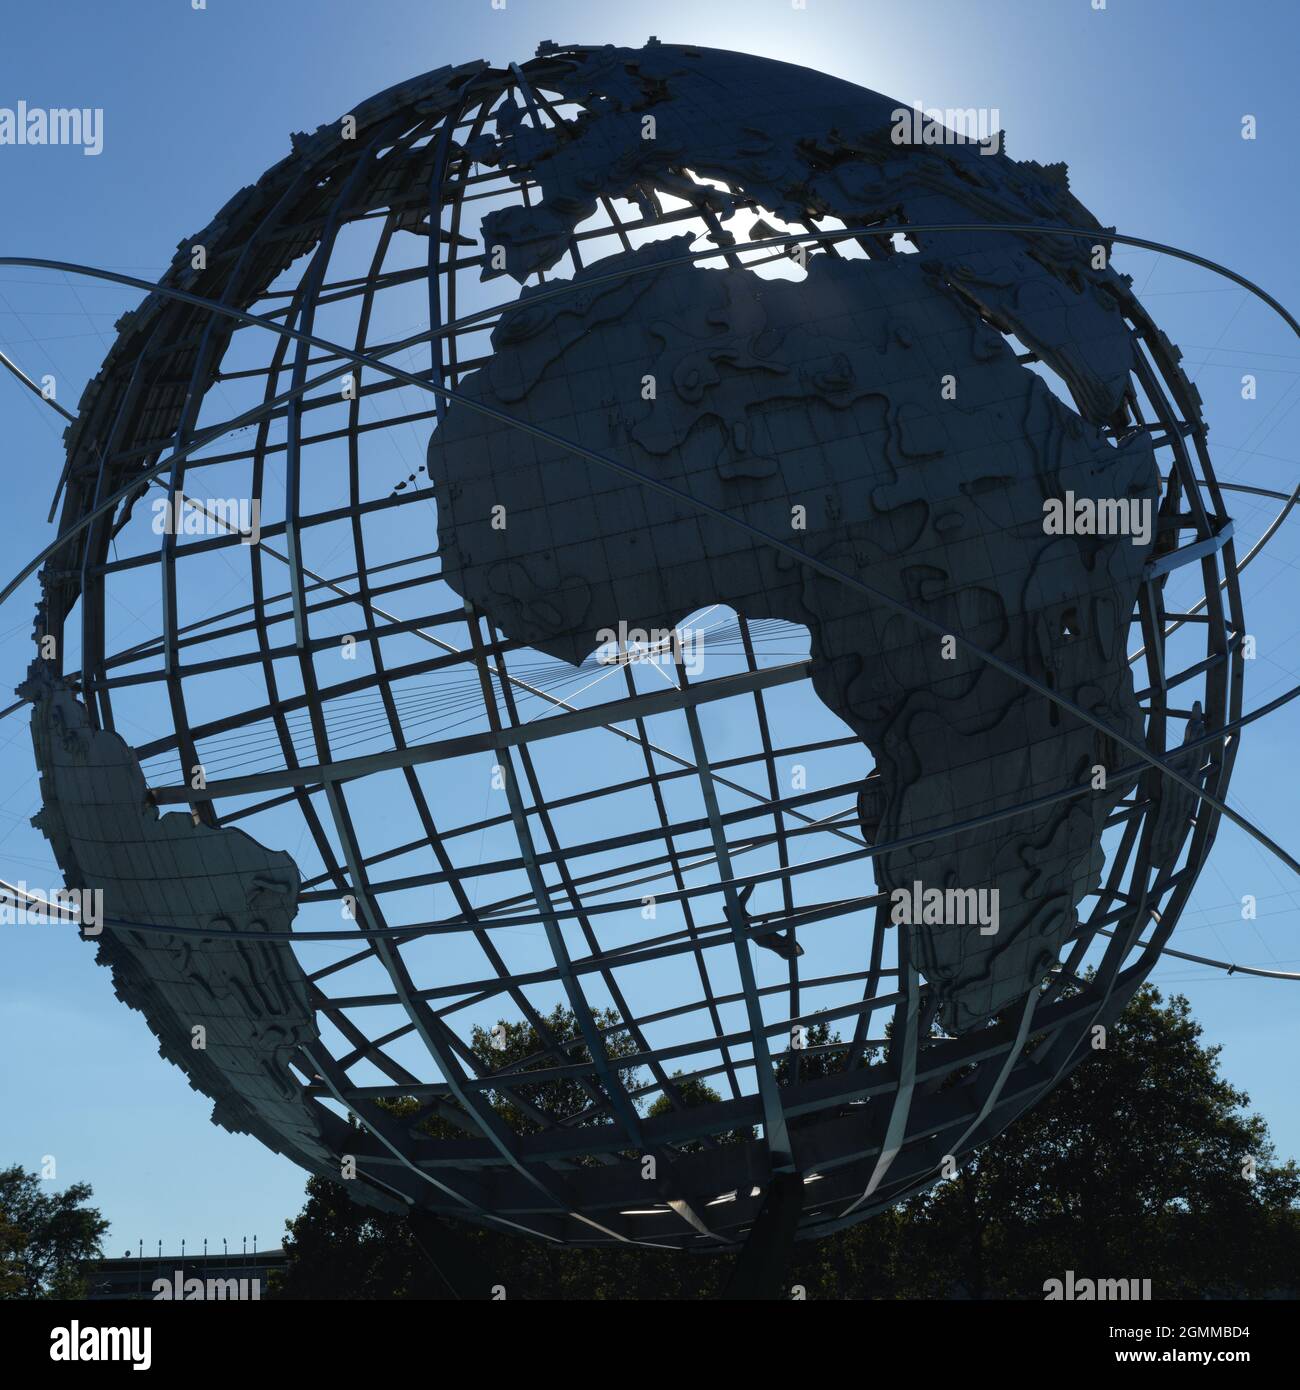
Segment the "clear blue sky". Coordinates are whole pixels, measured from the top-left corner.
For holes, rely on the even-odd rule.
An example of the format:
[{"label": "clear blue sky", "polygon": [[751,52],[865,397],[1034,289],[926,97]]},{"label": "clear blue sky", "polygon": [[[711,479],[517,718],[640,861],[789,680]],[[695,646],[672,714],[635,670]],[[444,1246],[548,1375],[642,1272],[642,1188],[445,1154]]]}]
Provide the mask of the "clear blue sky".
[{"label": "clear blue sky", "polygon": [[[1112,0],[1099,12],[1086,0],[935,0],[920,6],[862,0],[714,0],[659,0],[652,6],[512,0],[496,11],[487,0],[387,0],[381,5],[213,0],[197,13],[187,0],[138,0],[127,7],[70,0],[11,8],[0,53],[0,105],[103,107],[105,151],[0,147],[3,252],[84,261],[152,277],[227,198],[289,152],[288,135],[337,118],[370,93],[445,62],[527,60],[541,40],[642,44],[647,37],[746,50],[820,69],[911,103],[998,108],[1012,157],[1068,162],[1073,190],[1104,224],[1191,249],[1244,271],[1296,311],[1300,302],[1295,230],[1300,119],[1294,98],[1300,12],[1289,0]],[[257,1235],[262,1248],[278,1243],[284,1219],[301,1206],[303,1175],[285,1160],[209,1124],[210,1103],[159,1057],[141,1017],[119,1005],[90,948],[64,927],[0,927],[0,1163],[58,1159],[58,1184],[86,1179],[112,1223],[109,1252],[162,1240],[167,1248]],[[1122,257],[1150,311],[1179,345],[1203,397],[1220,478],[1289,490],[1300,467],[1300,344],[1247,294],[1205,272],[1151,254]],[[1300,1022],[1300,985],[1233,977],[1172,961],[1154,977],[1187,993],[1231,1080],[1249,1091],[1284,1154],[1300,1154],[1294,1061]],[[1272,968],[1300,969],[1300,882],[1227,824],[1173,944],[1204,954]],[[113,323],[138,297],[115,288],[30,271],[0,271],[0,347],[33,374],[55,373],[62,401],[73,406],[113,338]],[[0,378],[6,490],[5,578],[48,537],[45,513],[61,460],[60,421],[7,378]],[[1248,675],[1246,705],[1252,708],[1300,680],[1300,519],[1294,519],[1243,580],[1258,657]],[[1300,706],[1248,731],[1233,782],[1232,802],[1295,851]],[[46,842],[28,823],[38,797],[23,715],[0,723],[0,876],[48,886],[58,881]],[[0,668],[15,685],[29,661],[33,584],[0,610]],[[1275,503],[1234,495],[1242,551],[1272,517]],[[1242,922],[1238,903],[1247,892],[1259,898],[1259,920]],[[1245,372],[1258,377],[1258,399],[1240,399]],[[1244,114],[1257,117],[1258,139],[1239,138]]]}]

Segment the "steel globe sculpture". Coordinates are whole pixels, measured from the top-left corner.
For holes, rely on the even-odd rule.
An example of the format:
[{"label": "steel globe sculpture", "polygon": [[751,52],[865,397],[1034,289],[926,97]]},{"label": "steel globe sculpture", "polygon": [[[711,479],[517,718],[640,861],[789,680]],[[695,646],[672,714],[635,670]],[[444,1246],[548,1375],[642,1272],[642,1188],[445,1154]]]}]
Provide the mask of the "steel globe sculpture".
[{"label": "steel globe sculpture", "polygon": [[58,553],[44,566],[29,698],[47,834],[69,884],[104,892],[99,958],[227,1128],[248,1133],[378,1208],[435,1212],[568,1243],[735,1250],[777,1190],[801,1237],[831,1233],[935,1181],[1052,1088],[1121,1009],[1160,956],[1213,840],[1236,746],[1221,735],[1241,716],[1240,608],[1230,527],[1180,357],[1109,263],[1108,234],[1070,194],[1064,167],[1023,162],[848,83],[779,62],[652,42],[640,50],[543,45],[532,62],[444,68],[390,90],[313,134],[187,240],[159,289],[130,314],[68,433]]}]

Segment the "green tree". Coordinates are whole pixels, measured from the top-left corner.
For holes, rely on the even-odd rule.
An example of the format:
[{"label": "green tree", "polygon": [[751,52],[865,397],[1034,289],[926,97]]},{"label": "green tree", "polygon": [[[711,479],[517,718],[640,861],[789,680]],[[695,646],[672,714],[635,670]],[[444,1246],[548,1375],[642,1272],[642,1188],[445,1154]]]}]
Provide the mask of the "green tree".
[{"label": "green tree", "polygon": [[1219,1072],[1220,1048],[1204,1046],[1185,997],[1163,998],[1155,986],[1143,985],[1104,1041],[1037,1106],[967,1160],[955,1177],[813,1248],[797,1247],[790,1281],[805,1283],[810,1297],[891,1298],[1042,1298],[1044,1282],[1073,1270],[1078,1277],[1151,1279],[1153,1297],[1254,1296],[1294,1288],[1300,1263],[1300,1176],[1293,1161],[1278,1163],[1263,1118],[1246,1112],[1250,1097],[1226,1082]]},{"label": "green tree", "polygon": [[437,1297],[437,1291],[428,1264],[413,1243],[405,1218],[363,1207],[350,1200],[344,1185],[314,1175],[307,1180],[307,1202],[301,1214],[286,1223],[284,1245],[287,1261],[286,1272],[271,1277],[268,1295],[272,1298],[377,1300]]},{"label": "green tree", "polygon": [[19,1257],[23,1243],[23,1234],[0,1214],[0,1299],[19,1297],[23,1288],[23,1280]]},{"label": "green tree", "polygon": [[1250,1097],[1220,1076],[1218,1047],[1206,1047],[1184,996],[1165,1001],[1155,986],[1144,985],[1106,1037],[1047,1098],[967,1162],[957,1178],[939,1184],[909,1204],[909,1230],[929,1272],[918,1283],[935,1297],[956,1285],[973,1297],[1042,1297],[1043,1282],[1071,1270],[1084,1277],[1149,1278],[1156,1297],[1258,1294],[1293,1283],[1300,1264],[1300,1229],[1297,1225],[1300,1174],[1293,1160],[1278,1164],[1263,1118],[1246,1112]]},{"label": "green tree", "polygon": [[109,1227],[98,1210],[84,1205],[93,1194],[90,1184],[74,1183],[61,1192],[50,1191],[38,1174],[16,1165],[0,1172],[0,1298],[33,1299],[66,1299],[84,1296],[86,1263],[102,1255],[101,1239]]}]

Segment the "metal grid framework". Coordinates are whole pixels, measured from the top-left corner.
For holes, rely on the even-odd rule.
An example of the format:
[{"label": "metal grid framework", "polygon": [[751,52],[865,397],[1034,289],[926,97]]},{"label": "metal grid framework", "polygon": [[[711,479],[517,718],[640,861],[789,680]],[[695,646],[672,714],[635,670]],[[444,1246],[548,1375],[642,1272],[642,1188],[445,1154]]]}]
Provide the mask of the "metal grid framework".
[{"label": "metal grid framework", "polygon": [[[821,1235],[861,1219],[934,1180],[945,1154],[961,1158],[1035,1102],[1083,1055],[1090,1028],[1113,1019],[1159,957],[1214,838],[1218,815],[1205,809],[1163,862],[1155,853],[1160,774],[1145,768],[1115,813],[1105,878],[1051,977],[1014,1016],[957,1039],[937,1034],[930,994],[868,895],[810,902],[800,888],[831,863],[862,863],[890,848],[863,841],[853,799],[860,777],[796,793],[784,789],[786,760],[861,746],[851,734],[807,741],[772,717],[772,690],[806,678],[806,664],[762,659],[771,635],[736,617],[737,671],[648,693],[625,667],[622,694],[592,715],[527,673],[527,657],[482,615],[440,600],[434,551],[377,555],[365,520],[429,505],[421,487],[368,497],[361,458],[372,432],[433,425],[447,407],[441,396],[410,405],[400,381],[363,367],[345,405],[332,387],[355,364],[281,335],[260,367],[230,368],[231,323],[199,306],[155,297],[129,316],[70,433],[62,530],[172,453],[192,452],[164,474],[174,504],[222,468],[249,470],[250,494],[272,512],[272,461],[284,474],[283,519],[263,523],[261,543],[165,536],[155,549],[119,558],[115,547],[147,485],[101,516],[44,571],[39,631],[80,647],[81,670],[68,672],[99,728],[143,691],[164,693],[172,729],[136,745],[160,805],[187,805],[198,822],[255,827],[268,812],[296,809],[321,867],[305,881],[301,906],[354,901],[353,942],[310,971],[313,1002],[335,1041],[304,1048],[295,1065],[306,1095],[355,1117],[359,1169],[400,1200],[554,1240],[724,1249],[745,1237],[773,1171],[798,1170],[807,1185],[800,1235]],[[507,103],[558,122],[567,115],[547,80],[577,49],[499,71],[477,64],[410,82],[358,108],[355,140],[326,127],[231,203],[206,234],[207,267],[193,271],[183,253],[167,283],[312,335],[326,305],[356,312],[353,352],[388,359],[398,350],[428,354],[414,374],[451,388],[487,359],[461,306],[488,253],[472,236],[475,201],[530,200],[529,180],[477,165],[467,150]],[[1166,478],[1159,540],[1133,615],[1138,694],[1152,754],[1167,752],[1170,722],[1200,703],[1206,735],[1186,765],[1219,800],[1227,793],[1241,714],[1243,621],[1230,522],[1212,469],[1197,397],[1169,344],[1133,299],[1125,312],[1141,352],[1117,435],[1148,430]],[[539,754],[560,730],[587,731],[637,750],[639,777],[549,795]],[[808,977],[791,951],[785,981],[761,986],[743,971],[750,942],[851,923],[858,943],[856,967]],[[440,824],[419,769],[487,752],[505,769],[506,810]],[[488,725],[432,743],[411,742],[402,681],[472,677]],[[672,223],[719,231],[709,201],[669,211],[649,188],[637,218],[603,200],[603,216],[571,238],[573,267]],[[566,842],[562,810],[633,790],[649,795],[656,821],[613,842],[621,865],[583,863],[612,846]],[[249,602],[185,622],[180,561],[203,553],[248,561]],[[160,587],[160,636],[110,650],[108,600],[128,572]],[[499,1069],[471,1043],[462,1021],[480,1006],[526,1021],[543,1044],[535,1056]],[[208,444],[201,412],[213,380],[254,385],[264,397],[248,436]],[[692,961],[700,995],[655,1011],[636,1008],[623,983],[638,965]],[[415,832],[378,846],[355,789],[378,770],[400,779]],[[387,725],[383,751],[345,758],[325,708],[348,697],[374,697]],[[681,927],[612,946],[600,923],[613,906],[634,913],[648,881],[681,911]],[[410,958],[420,942],[471,938],[490,968],[479,977],[421,984]],[[274,768],[188,782],[218,737],[247,741],[257,729],[274,731]],[[427,285],[430,331],[376,343],[370,325],[381,293]],[[217,671],[257,677],[265,696],[215,719],[191,712],[192,683]],[[700,713],[743,707],[761,734],[742,756],[710,752]],[[511,884],[483,902],[463,847],[504,825],[517,844],[483,881]],[[343,450],[347,499],[323,511],[309,506],[311,459],[330,445]],[[521,974],[497,944],[504,925],[543,927],[554,961]],[[415,928],[388,904],[434,884],[450,892],[453,911]],[[340,235],[369,223],[375,249],[365,273],[330,278]],[[314,530],[344,525],[353,553],[342,574],[309,565]],[[539,1087],[557,1079],[579,1085],[588,1102],[578,1115],[548,1115]],[[339,622],[366,652],[368,670],[335,680]],[[841,1024],[848,1036],[808,1051],[788,1048],[794,1025]],[[364,961],[382,967],[384,986],[334,994],[335,977]],[[1202,599],[1167,612],[1168,576],[1198,568]],[[426,264],[386,269],[401,231],[427,236]],[[536,1000],[541,989],[573,1007],[577,1032],[559,1038]],[[690,755],[657,742],[646,721],[667,714],[684,721]],[[900,223],[884,221],[853,238],[862,255],[884,257]],[[742,987],[719,988],[709,952],[735,944]],[[1185,625],[1198,637],[1195,659],[1169,670],[1167,634]],[[785,263],[788,248],[725,248],[730,264]],[[776,885],[773,909],[750,917],[743,903],[756,884]],[[401,1021],[372,1037],[364,1010],[397,1008]],[[664,1025],[687,1020],[696,1040],[656,1045]],[[424,848],[434,864],[415,874],[387,867]],[[394,638],[428,648],[418,659],[392,664]],[[702,814],[675,815],[674,794],[689,786]],[[742,855],[762,849],[776,866],[748,875]],[[398,1047],[417,1040],[432,1067],[416,1069]],[[400,1096],[418,1103],[398,1121],[382,1103]],[[719,1100],[694,1104],[694,1082],[718,1086]],[[1086,953],[1103,939],[1093,979],[1083,978]],[[520,712],[528,696],[549,710],[544,720]],[[461,1137],[430,1137],[434,1117]]]}]

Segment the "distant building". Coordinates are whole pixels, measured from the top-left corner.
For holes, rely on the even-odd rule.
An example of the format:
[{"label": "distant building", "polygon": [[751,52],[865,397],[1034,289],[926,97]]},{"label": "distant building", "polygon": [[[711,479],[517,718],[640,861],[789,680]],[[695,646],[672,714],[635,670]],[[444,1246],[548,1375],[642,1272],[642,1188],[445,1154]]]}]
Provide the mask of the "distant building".
[{"label": "distant building", "polygon": [[[176,1299],[246,1300],[266,1297],[271,1273],[285,1268],[286,1258],[282,1248],[262,1252],[197,1255],[134,1255],[97,1261],[87,1269],[87,1297],[90,1301]],[[167,1291],[158,1290],[159,1281],[166,1281]]]}]

